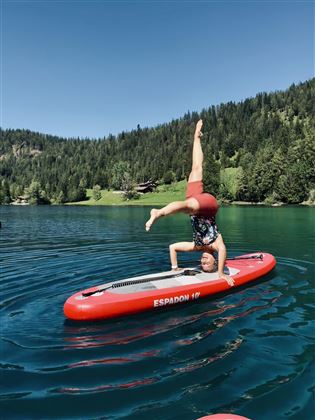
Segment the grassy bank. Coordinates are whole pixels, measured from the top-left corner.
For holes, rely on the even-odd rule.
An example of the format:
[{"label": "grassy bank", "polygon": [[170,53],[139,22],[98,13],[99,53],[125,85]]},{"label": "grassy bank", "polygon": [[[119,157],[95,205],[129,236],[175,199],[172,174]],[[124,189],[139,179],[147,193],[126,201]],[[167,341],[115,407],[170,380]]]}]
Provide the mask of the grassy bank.
[{"label": "grassy bank", "polygon": [[[92,196],[92,189],[87,189],[87,200],[78,202],[66,203],[68,205],[79,205],[94,206],[98,205],[109,206],[141,206],[162,207],[173,201],[184,200],[187,182],[185,180],[169,185],[160,185],[155,192],[140,195],[139,199],[128,200],[124,200],[122,193],[111,190],[101,190],[101,199],[96,201]],[[231,168],[227,168],[233,170],[224,172],[225,179],[224,180],[229,189],[233,193],[235,186],[235,178],[237,181],[236,172]],[[220,204],[241,205],[255,205],[278,206],[282,205],[283,203],[262,202],[256,203],[252,202],[230,201],[231,202],[224,201]],[[309,200],[299,204],[304,205],[314,206],[315,202],[315,190],[313,190]]]},{"label": "grassy bank", "polygon": [[72,203],[68,203],[68,205],[89,205],[93,206],[96,205],[115,205],[119,206],[128,205],[136,205],[141,206],[145,205],[150,206],[163,206],[167,204],[172,201],[183,200],[185,196],[185,192],[187,183],[186,181],[181,181],[170,185],[165,185],[159,186],[155,192],[140,195],[140,199],[128,200],[124,200],[122,194],[117,192],[105,190],[101,190],[101,199],[96,201],[92,198],[92,189],[88,189],[87,192],[88,199],[84,201]]}]

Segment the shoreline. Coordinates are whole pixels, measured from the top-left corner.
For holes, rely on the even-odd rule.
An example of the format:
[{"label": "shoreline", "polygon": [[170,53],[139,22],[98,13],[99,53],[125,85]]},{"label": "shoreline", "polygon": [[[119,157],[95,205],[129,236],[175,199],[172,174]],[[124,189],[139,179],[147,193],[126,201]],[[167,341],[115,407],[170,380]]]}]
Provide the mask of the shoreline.
[{"label": "shoreline", "polygon": [[[17,203],[1,204],[1,206],[18,206],[22,207],[35,206],[73,206],[110,207],[155,207],[163,207],[168,204],[167,202],[163,203],[141,203],[137,202],[107,203],[90,203],[88,199],[85,203],[84,201],[78,202],[73,202],[58,204],[57,203],[32,205],[28,203]],[[234,206],[248,206],[275,207],[273,208],[282,207],[300,206],[309,207],[314,207],[315,203],[304,202],[300,203],[292,204],[280,203],[268,204],[261,202],[248,202],[237,201],[233,202],[224,202],[220,203],[220,206],[227,206],[225,207]]]},{"label": "shoreline", "polygon": [[[70,202],[72,203],[56,204],[52,204],[55,205],[80,206],[84,206],[115,207],[151,207],[156,208],[153,206],[159,207],[163,207],[170,203],[151,204],[147,203],[128,203],[124,204],[124,203],[119,204],[115,203],[111,204],[86,204],[83,202],[74,203],[76,202]],[[307,202],[292,204],[288,204],[284,203],[278,204],[279,203],[271,204],[267,204],[260,202],[261,203],[249,202],[241,202],[237,202],[225,203],[221,203],[220,206],[227,206],[225,207],[234,206],[248,206],[259,207],[257,206],[266,207],[272,207],[276,208],[281,207],[299,206],[310,207],[314,207],[315,203],[305,203]]]},{"label": "shoreline", "polygon": [[[160,184],[154,191],[146,193],[140,193],[138,198],[124,199],[124,192],[120,190],[105,189],[99,190],[100,194],[97,200],[94,199],[93,189],[89,188],[86,189],[86,195],[84,200],[75,202],[58,203],[53,201],[47,205],[86,206],[110,206],[121,207],[144,206],[154,208],[161,208],[174,201],[179,201],[183,200],[187,186],[187,181],[183,180],[170,184]],[[218,199],[219,206],[249,206],[272,207],[295,206],[306,206],[311,207],[315,206],[315,190],[311,190],[308,196],[308,199],[300,203],[293,204],[289,204],[279,201],[272,202],[271,197],[263,201],[258,202],[237,200],[231,201],[224,199]],[[6,205],[23,206],[32,205],[28,202],[29,196],[19,196],[12,202]]]}]

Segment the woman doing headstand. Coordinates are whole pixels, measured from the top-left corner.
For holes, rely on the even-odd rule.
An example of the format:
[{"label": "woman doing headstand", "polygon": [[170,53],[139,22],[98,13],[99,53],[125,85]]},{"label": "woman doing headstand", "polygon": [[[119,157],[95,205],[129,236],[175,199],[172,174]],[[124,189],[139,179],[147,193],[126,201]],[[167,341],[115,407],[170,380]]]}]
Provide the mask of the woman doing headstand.
[{"label": "woman doing headstand", "polygon": [[[160,209],[152,209],[150,218],[145,225],[148,232],[152,225],[158,218],[180,212],[190,214],[193,231],[193,242],[180,242],[169,245],[172,270],[178,270],[177,259],[177,251],[203,251],[201,259],[201,267],[203,271],[208,272],[218,271],[219,276],[227,281],[230,286],[234,286],[234,280],[223,272],[226,258],[226,248],[222,236],[218,230],[215,220],[215,216],[218,210],[218,204],[214,196],[203,191],[202,172],[203,158],[203,154],[201,146],[201,140],[202,134],[201,129],[203,123],[201,119],[197,122],[195,130],[192,157],[192,169],[189,176],[185,200],[172,202],[166,206]],[[213,255],[214,251],[218,253],[218,264]]]}]

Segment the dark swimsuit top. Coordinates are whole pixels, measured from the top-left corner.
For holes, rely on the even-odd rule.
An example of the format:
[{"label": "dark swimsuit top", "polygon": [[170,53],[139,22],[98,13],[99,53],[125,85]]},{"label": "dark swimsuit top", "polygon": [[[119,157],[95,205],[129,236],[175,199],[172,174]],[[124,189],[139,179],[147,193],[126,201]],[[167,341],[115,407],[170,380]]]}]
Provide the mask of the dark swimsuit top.
[{"label": "dark swimsuit top", "polygon": [[215,217],[206,217],[191,215],[190,217],[193,230],[193,238],[195,245],[199,246],[203,246],[212,244],[217,238],[219,234],[219,231],[215,221]]}]

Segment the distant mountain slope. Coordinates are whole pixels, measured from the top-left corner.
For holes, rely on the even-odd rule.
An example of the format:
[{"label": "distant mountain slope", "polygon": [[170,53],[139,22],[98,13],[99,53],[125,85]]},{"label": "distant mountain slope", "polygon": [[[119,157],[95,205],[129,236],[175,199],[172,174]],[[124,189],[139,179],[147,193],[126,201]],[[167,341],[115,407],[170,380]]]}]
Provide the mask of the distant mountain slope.
[{"label": "distant mountain slope", "polygon": [[66,139],[24,130],[1,130],[0,147],[0,202],[8,202],[28,190],[28,194],[41,197],[42,202],[63,202],[81,200],[85,193],[85,188],[91,188],[97,184],[104,188],[122,188],[126,179],[141,182],[149,179],[158,180],[180,180],[186,177],[190,169],[192,140],[195,122],[201,117],[204,121],[203,147],[205,154],[205,180],[209,189],[224,199],[254,201],[282,201],[286,203],[299,203],[308,198],[315,182],[314,166],[315,156],[315,78],[298,85],[293,85],[285,91],[262,93],[238,103],[231,102],[211,107],[200,112],[189,112],[179,119],[151,128],[140,128],[98,140]]}]

